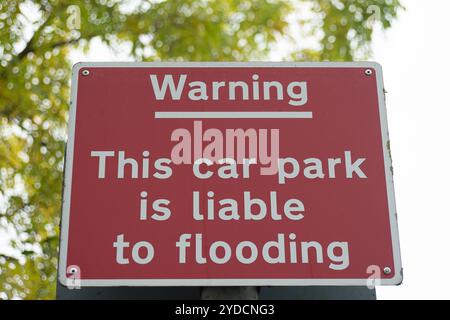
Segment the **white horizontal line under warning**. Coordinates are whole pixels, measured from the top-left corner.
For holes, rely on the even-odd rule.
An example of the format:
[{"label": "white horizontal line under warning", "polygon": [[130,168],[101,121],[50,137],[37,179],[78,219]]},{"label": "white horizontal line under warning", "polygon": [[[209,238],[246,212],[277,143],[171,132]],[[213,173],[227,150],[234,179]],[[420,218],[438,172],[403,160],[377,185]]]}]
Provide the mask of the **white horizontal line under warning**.
[{"label": "white horizontal line under warning", "polygon": [[301,119],[312,119],[313,117],[312,112],[302,112],[296,111],[298,112],[155,112],[155,118],[164,119],[183,119],[214,118],[230,118],[239,119],[237,118],[246,119],[250,118],[271,119],[290,119],[294,118]]}]

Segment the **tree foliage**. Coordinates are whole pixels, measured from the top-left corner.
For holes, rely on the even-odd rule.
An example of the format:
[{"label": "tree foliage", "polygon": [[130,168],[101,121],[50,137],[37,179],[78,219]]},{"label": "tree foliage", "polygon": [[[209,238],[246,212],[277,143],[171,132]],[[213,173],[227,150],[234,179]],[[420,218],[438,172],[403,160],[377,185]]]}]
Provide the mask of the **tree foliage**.
[{"label": "tree foliage", "polygon": [[[374,24],[385,29],[390,27],[402,5],[396,0],[302,0],[296,1],[260,0],[210,0],[124,1],[117,0],[77,1],[50,0],[44,1],[22,0],[5,0],[0,3],[0,233],[9,230],[11,241],[8,255],[0,247],[0,298],[50,299],[55,297],[56,272],[64,151],[69,103],[69,77],[71,70],[70,52],[74,49],[89,50],[92,38],[99,39],[112,49],[128,47],[130,56],[139,61],[171,60],[212,61],[264,60],[281,40],[286,48],[285,60],[349,60],[368,57]],[[312,47],[302,46],[304,37],[311,37],[318,42]],[[295,10],[308,10],[307,18],[295,19]],[[292,23],[302,30],[301,34],[290,34]]]}]

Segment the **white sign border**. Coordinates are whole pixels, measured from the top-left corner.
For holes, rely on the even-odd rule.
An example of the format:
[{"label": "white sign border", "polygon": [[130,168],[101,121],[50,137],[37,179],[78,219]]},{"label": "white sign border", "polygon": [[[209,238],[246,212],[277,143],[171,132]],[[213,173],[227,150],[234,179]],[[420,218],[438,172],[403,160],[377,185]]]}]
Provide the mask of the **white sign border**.
[{"label": "white sign border", "polygon": [[[138,68],[199,67],[234,67],[297,68],[374,68],[377,82],[378,100],[381,127],[387,192],[394,264],[394,273],[391,278],[375,279],[372,283],[379,285],[400,285],[403,279],[403,271],[401,262],[399,238],[392,171],[392,162],[388,148],[389,139],[382,72],[381,65],[375,62],[81,62],[74,65],[72,71],[70,111],[69,112],[69,132],[65,158],[63,195],[62,206],[62,215],[60,233],[60,244],[58,278],[61,284],[65,286],[70,286],[74,280],[67,277],[67,256],[69,229],[71,189],[74,147],[76,112],[79,70],[83,68],[114,67]],[[370,283],[368,274],[367,278],[359,279],[244,279],[92,279],[86,280],[81,278],[78,284],[83,287],[136,286],[328,286],[332,285],[339,286],[365,286]],[[384,266],[379,266],[382,274]]]}]

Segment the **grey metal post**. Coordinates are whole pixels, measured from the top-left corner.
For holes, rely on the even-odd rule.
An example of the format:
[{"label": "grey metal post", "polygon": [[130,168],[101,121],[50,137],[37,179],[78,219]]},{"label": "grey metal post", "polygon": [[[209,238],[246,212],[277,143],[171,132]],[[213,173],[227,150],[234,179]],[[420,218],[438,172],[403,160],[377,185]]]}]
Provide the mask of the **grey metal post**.
[{"label": "grey metal post", "polygon": [[236,286],[234,287],[203,287],[201,291],[201,299],[204,300],[259,300],[259,288],[254,286]]},{"label": "grey metal post", "polygon": [[[189,300],[206,299],[207,292],[211,292],[211,287],[200,288],[202,287],[84,287],[80,289],[69,289],[63,286],[58,281],[57,286],[57,299],[67,300],[70,299],[91,299],[95,300],[110,299],[158,299],[181,300]],[[313,287],[309,286],[301,287],[297,286],[291,287],[284,287],[277,286],[273,287],[256,287],[259,289],[258,296],[260,300],[284,300],[284,299],[297,300],[376,300],[376,291],[363,286],[319,286]],[[224,295],[215,295],[215,299],[227,299]],[[251,295],[248,299],[252,299]]]}]

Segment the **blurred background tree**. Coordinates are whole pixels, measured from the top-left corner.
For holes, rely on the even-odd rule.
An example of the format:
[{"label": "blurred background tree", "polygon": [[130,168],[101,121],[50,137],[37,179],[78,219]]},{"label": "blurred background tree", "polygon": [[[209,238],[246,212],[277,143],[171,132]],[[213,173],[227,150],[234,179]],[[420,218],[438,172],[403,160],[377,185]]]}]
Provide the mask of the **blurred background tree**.
[{"label": "blurred background tree", "polygon": [[288,1],[266,0],[196,0],[136,1],[129,0],[63,1],[3,0],[0,4],[0,239],[9,243],[0,248],[0,299],[55,299],[55,291],[63,166],[69,103],[69,81],[72,63],[70,53],[74,50],[89,51],[93,39],[100,40],[106,46],[118,52],[127,49],[127,55],[138,61],[180,60],[197,61],[236,61],[269,59],[272,52],[283,49],[277,54],[286,60],[307,61],[366,59],[370,56],[370,45],[374,28],[388,29],[402,7],[398,0],[308,0]]}]

